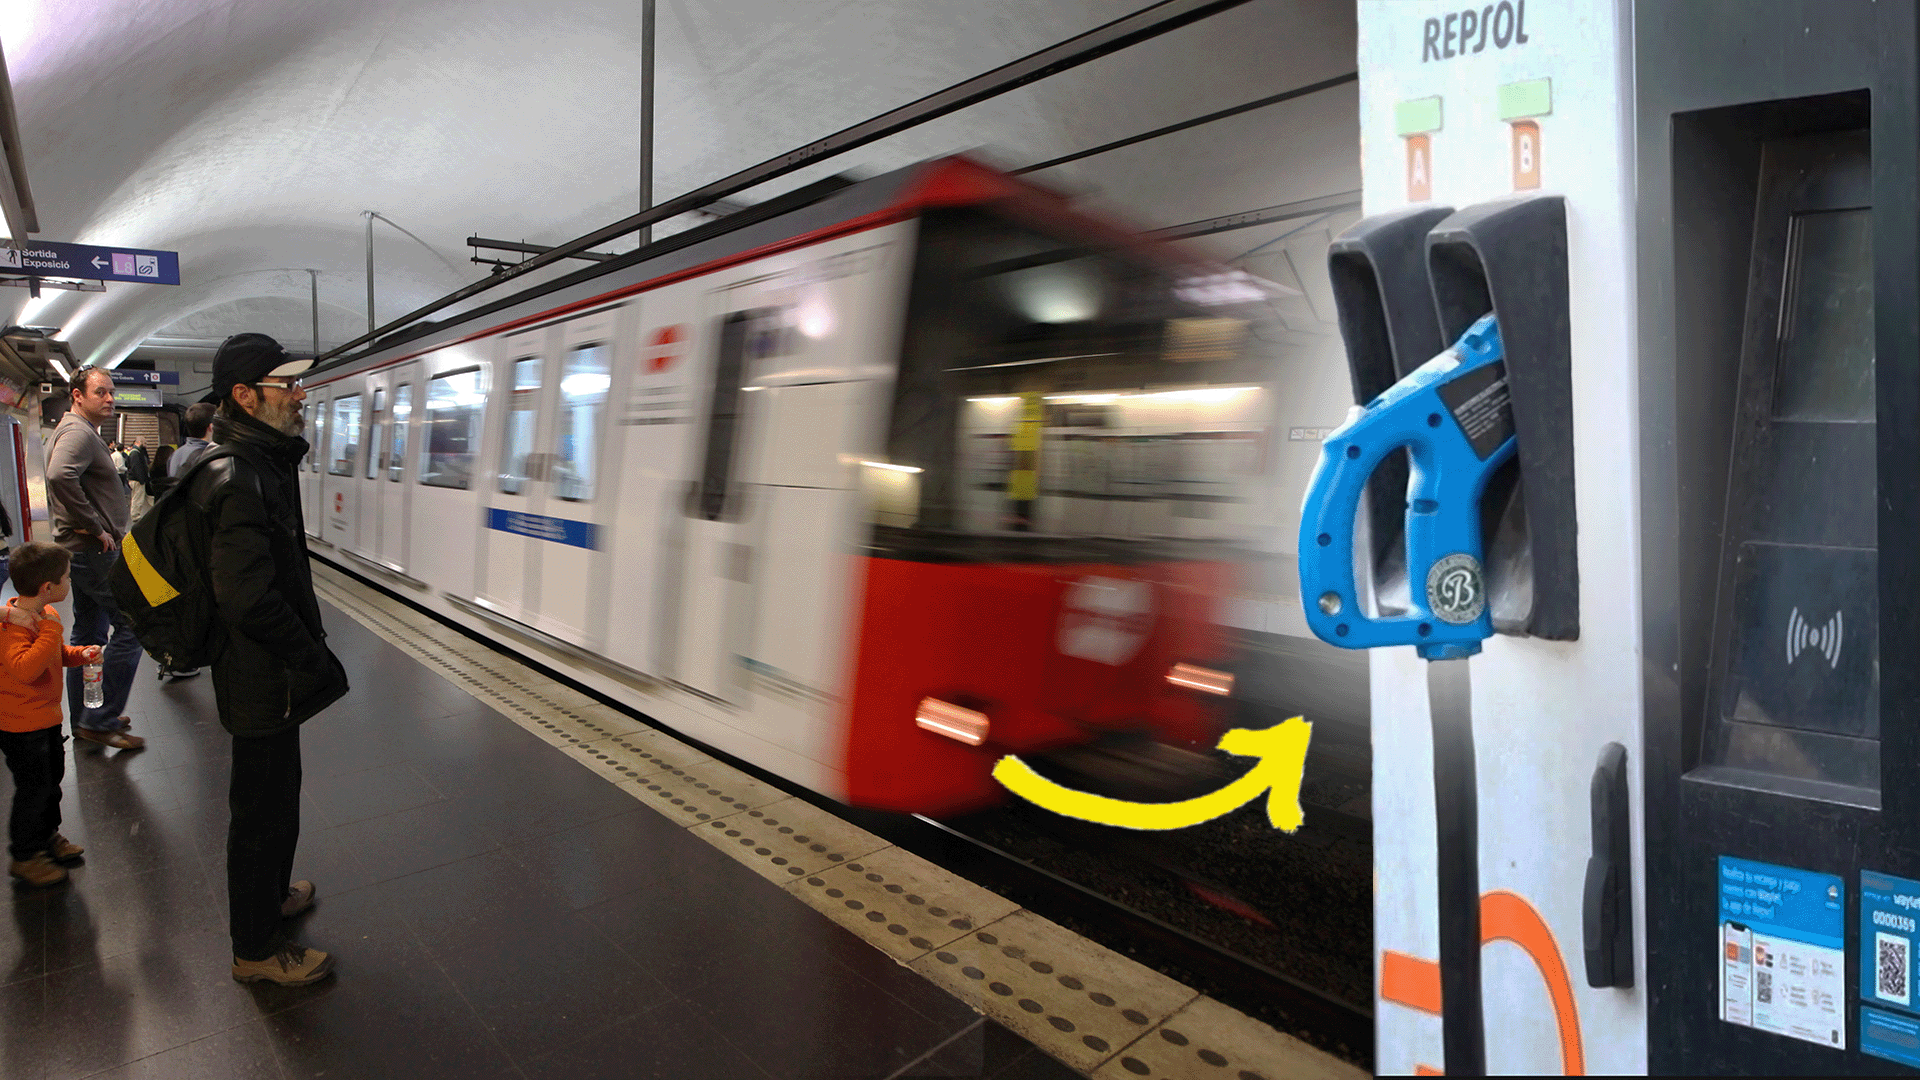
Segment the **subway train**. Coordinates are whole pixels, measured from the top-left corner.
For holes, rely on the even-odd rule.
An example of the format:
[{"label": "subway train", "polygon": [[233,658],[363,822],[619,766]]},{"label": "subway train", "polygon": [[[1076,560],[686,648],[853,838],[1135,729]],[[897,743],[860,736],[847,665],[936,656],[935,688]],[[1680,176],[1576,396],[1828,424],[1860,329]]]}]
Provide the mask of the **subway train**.
[{"label": "subway train", "polygon": [[932,815],[956,815],[1003,801],[989,770],[1006,753],[1038,756],[1130,738],[1204,753],[1227,725],[1234,640],[1218,619],[1255,526],[1276,404],[1269,363],[1246,345],[1276,287],[1082,212],[1060,195],[957,156],[862,180],[827,180],[435,324],[414,327],[308,376],[305,514],[315,552],[478,634],[516,649],[698,741],[850,805]]}]

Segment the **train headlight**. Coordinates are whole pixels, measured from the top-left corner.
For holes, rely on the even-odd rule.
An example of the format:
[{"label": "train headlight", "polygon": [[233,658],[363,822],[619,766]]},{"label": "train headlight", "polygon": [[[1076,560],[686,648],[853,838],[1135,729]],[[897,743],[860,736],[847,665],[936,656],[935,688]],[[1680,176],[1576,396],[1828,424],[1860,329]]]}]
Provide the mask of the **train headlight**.
[{"label": "train headlight", "polygon": [[972,746],[979,746],[985,742],[989,729],[989,719],[985,714],[927,696],[921,701],[916,711],[915,722],[918,727]]},{"label": "train headlight", "polygon": [[1235,680],[1232,674],[1182,662],[1176,664],[1166,675],[1167,681],[1178,686],[1220,696],[1231,695]]}]

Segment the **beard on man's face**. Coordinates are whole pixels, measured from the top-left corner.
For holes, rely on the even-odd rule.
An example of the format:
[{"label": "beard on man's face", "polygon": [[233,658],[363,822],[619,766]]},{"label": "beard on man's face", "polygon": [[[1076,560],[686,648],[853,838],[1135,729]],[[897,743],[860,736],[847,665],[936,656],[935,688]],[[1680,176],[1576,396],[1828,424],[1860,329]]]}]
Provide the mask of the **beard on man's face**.
[{"label": "beard on man's face", "polygon": [[303,411],[291,401],[272,401],[262,400],[254,417],[261,422],[285,435],[296,437],[303,431],[305,419]]}]

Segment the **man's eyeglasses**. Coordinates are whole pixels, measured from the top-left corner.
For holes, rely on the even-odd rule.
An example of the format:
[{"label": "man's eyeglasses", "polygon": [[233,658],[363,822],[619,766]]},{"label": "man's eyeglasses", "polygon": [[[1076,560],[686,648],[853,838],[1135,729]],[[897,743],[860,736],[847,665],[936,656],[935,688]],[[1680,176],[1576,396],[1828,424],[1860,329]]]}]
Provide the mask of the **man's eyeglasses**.
[{"label": "man's eyeglasses", "polygon": [[262,380],[254,385],[277,388],[289,392],[303,389],[303,380],[299,378],[287,378],[289,379]]}]

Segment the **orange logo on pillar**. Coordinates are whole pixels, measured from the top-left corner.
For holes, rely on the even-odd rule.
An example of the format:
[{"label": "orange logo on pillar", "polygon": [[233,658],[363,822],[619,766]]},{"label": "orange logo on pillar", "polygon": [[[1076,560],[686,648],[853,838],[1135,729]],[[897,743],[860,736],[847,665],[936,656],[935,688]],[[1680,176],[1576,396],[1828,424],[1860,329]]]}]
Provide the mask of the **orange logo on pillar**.
[{"label": "orange logo on pillar", "polygon": [[1408,198],[1410,202],[1423,202],[1432,198],[1431,147],[1429,136],[1422,134],[1407,136],[1407,180]]},{"label": "orange logo on pillar", "polygon": [[683,347],[685,338],[685,326],[673,325],[658,329],[649,339],[644,361],[648,374],[655,374],[665,371],[677,360]]},{"label": "orange logo on pillar", "polygon": [[344,513],[344,494],[336,492],[334,506],[334,513],[339,514]]}]

